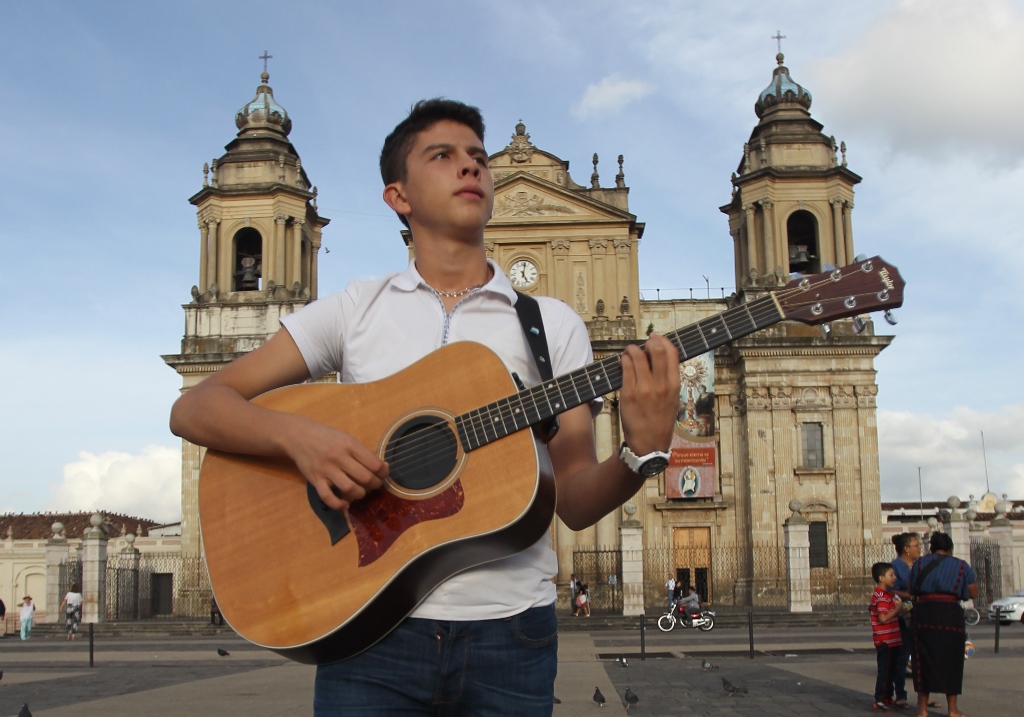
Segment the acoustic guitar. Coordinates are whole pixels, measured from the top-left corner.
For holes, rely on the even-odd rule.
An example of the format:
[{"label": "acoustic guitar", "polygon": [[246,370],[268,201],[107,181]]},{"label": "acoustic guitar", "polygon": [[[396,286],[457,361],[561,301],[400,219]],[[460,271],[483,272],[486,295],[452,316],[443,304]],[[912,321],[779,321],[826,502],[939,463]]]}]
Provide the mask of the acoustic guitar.
[{"label": "acoustic guitar", "polygon": [[[621,387],[619,356],[612,356],[521,391],[497,355],[478,343],[460,342],[443,347],[387,379],[365,384],[304,384],[276,389],[253,399],[257,405],[305,416],[351,434],[389,463],[390,481],[343,512],[328,510],[291,461],[208,451],[202,466],[199,488],[200,522],[213,591],[225,620],[245,639],[300,662],[321,664],[354,656],[384,637],[439,584],[462,570],[514,554],[532,545],[550,528],[555,504],[554,480],[540,477],[531,426]],[[783,287],[667,335],[685,360],[786,319],[816,324],[902,305],[903,282],[896,269],[875,256],[843,268],[791,281]]]}]

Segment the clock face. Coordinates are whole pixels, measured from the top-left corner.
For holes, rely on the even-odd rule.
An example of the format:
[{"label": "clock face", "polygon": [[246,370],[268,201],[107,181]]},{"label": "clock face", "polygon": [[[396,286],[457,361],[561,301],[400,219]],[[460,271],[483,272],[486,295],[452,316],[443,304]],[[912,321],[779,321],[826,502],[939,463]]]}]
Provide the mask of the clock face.
[{"label": "clock face", "polygon": [[512,284],[517,288],[525,288],[533,286],[537,281],[539,272],[535,264],[529,260],[525,259],[516,260],[510,267],[509,272],[509,277]]}]

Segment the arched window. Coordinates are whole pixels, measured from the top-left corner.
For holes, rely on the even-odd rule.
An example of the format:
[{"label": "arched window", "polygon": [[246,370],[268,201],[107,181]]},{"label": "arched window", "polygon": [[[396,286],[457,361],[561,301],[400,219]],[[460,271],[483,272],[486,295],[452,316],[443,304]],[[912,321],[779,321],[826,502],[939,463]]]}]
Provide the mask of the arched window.
[{"label": "arched window", "polygon": [[789,268],[790,272],[817,273],[821,271],[817,221],[815,217],[811,212],[804,210],[799,210],[790,215],[787,221],[787,241],[789,256]]},{"label": "arched window", "polygon": [[233,291],[254,291],[261,289],[262,263],[262,237],[255,228],[247,227],[238,231],[234,237]]}]

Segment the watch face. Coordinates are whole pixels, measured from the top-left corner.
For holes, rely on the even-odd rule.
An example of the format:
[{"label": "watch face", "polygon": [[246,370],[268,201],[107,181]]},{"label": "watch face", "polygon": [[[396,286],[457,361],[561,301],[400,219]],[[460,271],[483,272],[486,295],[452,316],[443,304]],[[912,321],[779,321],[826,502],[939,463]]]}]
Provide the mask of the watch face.
[{"label": "watch face", "polygon": [[647,478],[652,477],[664,471],[668,466],[669,462],[666,458],[660,457],[654,457],[645,462],[641,465],[639,474]]},{"label": "watch face", "polygon": [[512,284],[517,288],[525,288],[533,286],[537,282],[538,276],[538,269],[534,263],[526,259],[521,259],[514,262],[509,269],[509,277]]}]

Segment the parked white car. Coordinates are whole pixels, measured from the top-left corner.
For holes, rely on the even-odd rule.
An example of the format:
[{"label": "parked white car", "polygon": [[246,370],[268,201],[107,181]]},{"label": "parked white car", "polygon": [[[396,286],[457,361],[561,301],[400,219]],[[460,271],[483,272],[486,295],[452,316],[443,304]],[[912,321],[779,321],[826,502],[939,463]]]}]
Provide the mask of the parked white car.
[{"label": "parked white car", "polygon": [[990,621],[994,621],[999,618],[1002,624],[1008,624],[1012,621],[1020,621],[1024,622],[1024,588],[1011,596],[999,599],[994,601],[990,604],[988,616]]}]

